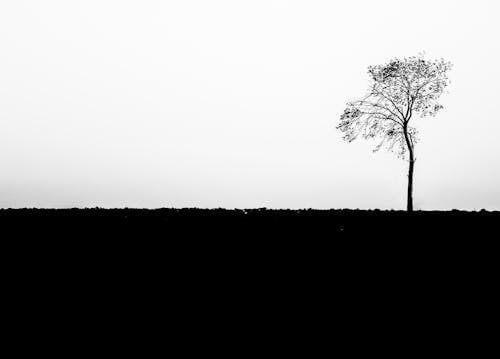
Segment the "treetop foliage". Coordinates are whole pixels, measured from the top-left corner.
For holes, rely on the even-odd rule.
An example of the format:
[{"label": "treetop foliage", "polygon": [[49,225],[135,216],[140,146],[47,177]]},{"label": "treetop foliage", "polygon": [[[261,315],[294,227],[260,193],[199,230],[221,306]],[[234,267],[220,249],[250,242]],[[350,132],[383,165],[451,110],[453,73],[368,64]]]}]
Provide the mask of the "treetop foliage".
[{"label": "treetop foliage", "polygon": [[362,99],[348,103],[337,128],[344,133],[344,139],[350,143],[360,135],[366,139],[378,137],[381,141],[373,152],[378,151],[382,146],[387,145],[388,149],[396,152],[400,157],[405,158],[406,151],[413,151],[418,132],[414,126],[410,125],[410,121],[416,114],[420,117],[433,116],[444,107],[438,101],[450,82],[447,74],[453,65],[443,60],[428,60],[422,55],[400,59],[396,58],[385,64],[367,67],[372,81],[369,89]]}]

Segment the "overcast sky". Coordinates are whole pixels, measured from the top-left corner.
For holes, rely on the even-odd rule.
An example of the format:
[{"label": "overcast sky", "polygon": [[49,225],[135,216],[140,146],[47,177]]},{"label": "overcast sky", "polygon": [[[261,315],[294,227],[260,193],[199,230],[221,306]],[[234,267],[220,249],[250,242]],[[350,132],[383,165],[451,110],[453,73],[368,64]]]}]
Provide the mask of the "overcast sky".
[{"label": "overcast sky", "polygon": [[64,0],[0,1],[0,207],[97,207],[356,208],[405,209],[407,163],[388,152],[371,153],[376,143],[362,140],[347,144],[335,128],[346,103],[363,95],[369,84],[367,66],[425,51],[428,58],[444,58],[454,63],[449,91],[442,99],[445,109],[435,118],[418,120],[422,135],[417,150],[414,197],[416,209],[500,209],[500,122],[498,113],[500,77],[500,3],[496,0],[347,0],[343,1],[291,0]]}]

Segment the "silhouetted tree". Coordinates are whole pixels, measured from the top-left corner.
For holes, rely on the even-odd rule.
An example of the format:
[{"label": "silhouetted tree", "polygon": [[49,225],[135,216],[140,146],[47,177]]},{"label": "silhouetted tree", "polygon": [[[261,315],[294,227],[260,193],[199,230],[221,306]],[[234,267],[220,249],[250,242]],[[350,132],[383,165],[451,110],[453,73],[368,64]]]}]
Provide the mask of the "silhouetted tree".
[{"label": "silhouetted tree", "polygon": [[409,161],[407,205],[407,211],[413,211],[413,178],[415,159],[415,147],[418,131],[409,123],[416,115],[420,117],[433,116],[444,107],[437,102],[449,83],[447,73],[451,68],[451,63],[443,60],[426,60],[423,55],[393,60],[386,64],[368,67],[368,71],[371,77],[371,85],[368,92],[362,99],[348,103],[337,128],[344,133],[344,139],[350,143],[360,135],[366,139],[378,137],[382,140],[375,149],[374,153],[385,145],[400,157]]}]

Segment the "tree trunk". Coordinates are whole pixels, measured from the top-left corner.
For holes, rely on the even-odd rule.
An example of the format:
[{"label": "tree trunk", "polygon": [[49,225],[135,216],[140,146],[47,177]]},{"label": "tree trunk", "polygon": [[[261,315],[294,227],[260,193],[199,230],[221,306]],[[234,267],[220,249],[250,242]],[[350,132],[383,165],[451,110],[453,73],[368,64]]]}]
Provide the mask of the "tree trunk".
[{"label": "tree trunk", "polygon": [[408,181],[407,204],[407,212],[413,212],[413,184],[414,162],[415,164],[413,143],[410,139],[410,135],[408,133],[408,123],[406,123],[403,129],[404,136],[407,144],[409,155],[409,164]]},{"label": "tree trunk", "polygon": [[409,169],[408,178],[408,182],[407,203],[407,211],[412,213],[413,209],[413,182],[414,164],[415,162],[413,157],[413,153],[410,153]]}]

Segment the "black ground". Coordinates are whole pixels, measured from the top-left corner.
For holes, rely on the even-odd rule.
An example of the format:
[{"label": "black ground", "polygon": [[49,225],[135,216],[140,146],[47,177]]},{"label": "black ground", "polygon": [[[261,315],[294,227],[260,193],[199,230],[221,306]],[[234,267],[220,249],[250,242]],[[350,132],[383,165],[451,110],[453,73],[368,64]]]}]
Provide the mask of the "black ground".
[{"label": "black ground", "polygon": [[284,210],[250,209],[246,210],[204,209],[109,209],[92,208],[88,209],[0,209],[0,224],[17,230],[18,234],[44,232],[58,234],[77,235],[83,232],[111,235],[116,234],[130,234],[141,236],[155,234],[164,238],[215,235],[237,239],[249,234],[265,237],[296,234],[303,239],[326,238],[333,239],[348,235],[383,235],[401,238],[418,235],[448,235],[465,234],[473,236],[485,236],[496,232],[500,223],[500,212],[481,211],[477,212],[451,211],[418,211],[411,213],[399,211],[327,210]]},{"label": "black ground", "polygon": [[489,265],[492,259],[498,257],[497,243],[499,239],[500,212],[464,212],[460,211],[407,213],[403,211],[319,210],[277,210],[255,209],[246,210],[160,209],[155,210],[121,209],[112,210],[95,208],[91,209],[32,209],[0,210],[0,224],[3,246],[12,246],[22,249],[18,253],[36,258],[55,258],[70,263],[86,259],[104,263],[116,261],[126,263],[141,263],[147,266],[174,262],[213,265],[225,263],[229,266],[271,264],[337,265],[344,263],[382,264],[389,262],[404,266],[418,263],[415,268],[426,268],[425,262],[436,264],[445,263]]},{"label": "black ground", "polygon": [[102,249],[120,247],[127,245],[154,249],[190,246],[220,251],[240,250],[244,252],[254,250],[261,252],[274,249],[308,250],[322,252],[333,248],[358,246],[362,250],[383,251],[386,246],[392,251],[398,248],[416,251],[420,249],[449,250],[495,245],[499,238],[500,212],[481,211],[477,212],[451,211],[444,212],[420,211],[409,213],[401,211],[323,210],[273,210],[261,209],[235,210],[215,209],[211,210],[197,209],[92,209],[30,209],[0,210],[0,226],[5,240],[19,243],[20,237],[28,242],[47,243],[58,243],[68,245],[97,246]]},{"label": "black ground", "polygon": [[[197,330],[207,339],[220,324],[227,329],[221,337],[225,346],[241,337],[241,328],[247,328],[246,339],[263,333],[274,341],[277,334],[308,333],[315,338],[340,338],[338,332],[347,335],[361,328],[374,339],[385,325],[393,329],[385,338],[392,346],[406,339],[432,335],[442,342],[444,333],[455,338],[466,329],[474,332],[487,326],[478,323],[477,318],[490,318],[496,299],[500,212],[417,212],[336,210],[330,211],[306,210],[302,211],[162,209],[154,210],[125,209],[115,210],[93,209],[58,210],[21,209],[17,210],[0,210],[0,219],[4,292],[11,302],[5,309],[18,316],[16,323],[24,325],[20,315],[40,324],[37,333],[44,332],[56,313],[62,329],[75,323],[89,333],[101,333],[106,342],[112,333],[133,333],[136,339],[142,332],[148,338],[159,336],[175,337],[160,330],[168,327],[174,333],[190,333]],[[415,329],[419,336],[412,336],[403,326]],[[356,339],[353,348],[367,343]]]},{"label": "black ground", "polygon": [[407,213],[403,211],[319,210],[277,210],[255,209],[247,210],[159,209],[155,210],[129,209],[110,210],[96,208],[92,209],[34,209],[0,210],[0,224],[3,246],[12,246],[22,262],[59,263],[55,270],[76,265],[87,270],[99,268],[126,268],[160,274],[167,268],[181,276],[193,271],[200,275],[215,270],[226,275],[244,272],[263,273],[286,269],[287,273],[314,271],[320,277],[335,270],[350,275],[362,272],[369,276],[372,269],[394,274],[405,268],[416,273],[429,273],[446,268],[473,270],[484,268],[485,273],[493,273],[497,263],[500,219],[500,212],[464,212],[460,211]]}]

